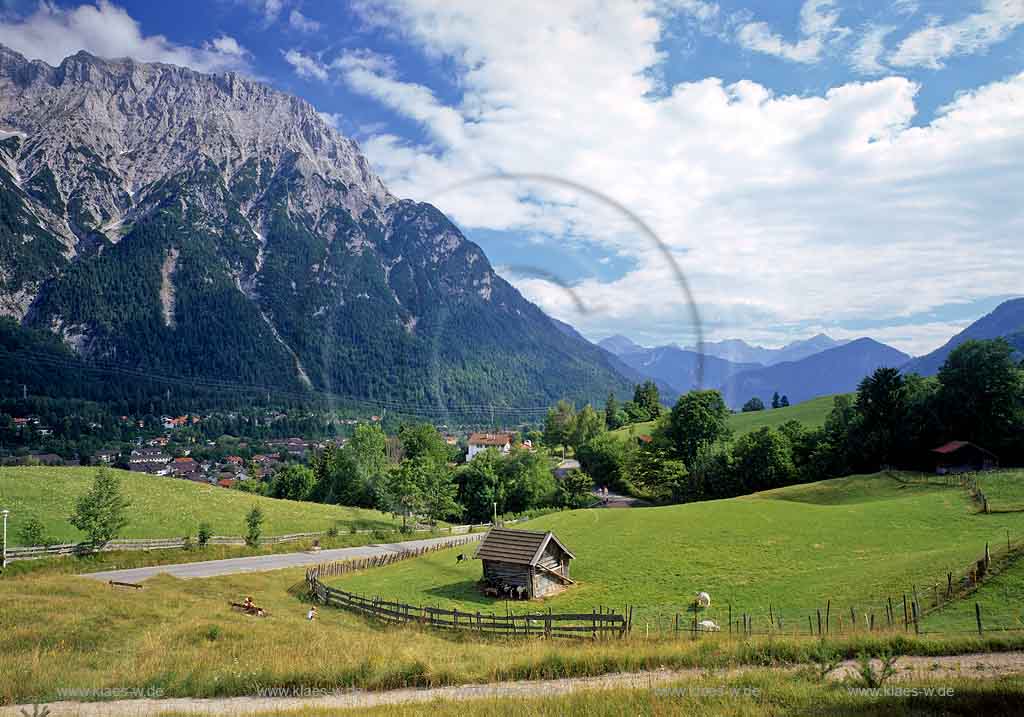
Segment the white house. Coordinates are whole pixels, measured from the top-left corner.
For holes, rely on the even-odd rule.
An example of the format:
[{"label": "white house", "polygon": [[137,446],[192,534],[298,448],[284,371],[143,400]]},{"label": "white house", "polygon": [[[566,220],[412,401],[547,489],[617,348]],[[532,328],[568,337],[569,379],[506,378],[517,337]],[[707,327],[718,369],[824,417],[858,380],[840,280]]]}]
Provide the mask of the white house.
[{"label": "white house", "polygon": [[489,448],[493,448],[497,449],[504,454],[509,454],[511,447],[512,435],[507,433],[472,433],[468,440],[468,446],[467,461],[472,459],[479,453]]}]

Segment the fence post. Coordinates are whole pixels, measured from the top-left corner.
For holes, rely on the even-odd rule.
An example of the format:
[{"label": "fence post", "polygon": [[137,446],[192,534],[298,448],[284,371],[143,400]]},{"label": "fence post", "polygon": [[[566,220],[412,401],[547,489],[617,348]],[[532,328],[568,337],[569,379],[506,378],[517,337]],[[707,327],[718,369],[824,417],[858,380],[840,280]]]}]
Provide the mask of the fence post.
[{"label": "fence post", "polygon": [[976,615],[977,627],[979,636],[983,635],[983,627],[982,623],[980,603],[976,603]]},{"label": "fence post", "polygon": [[829,633],[830,627],[829,625],[830,621],[830,598],[827,602],[826,610],[825,629],[826,634]]},{"label": "fence post", "polygon": [[728,605],[729,630],[729,634],[731,635],[733,631],[732,611],[731,606],[731,601]]},{"label": "fence post", "polygon": [[909,630],[909,619],[906,593],[903,593],[904,624],[905,629]]}]

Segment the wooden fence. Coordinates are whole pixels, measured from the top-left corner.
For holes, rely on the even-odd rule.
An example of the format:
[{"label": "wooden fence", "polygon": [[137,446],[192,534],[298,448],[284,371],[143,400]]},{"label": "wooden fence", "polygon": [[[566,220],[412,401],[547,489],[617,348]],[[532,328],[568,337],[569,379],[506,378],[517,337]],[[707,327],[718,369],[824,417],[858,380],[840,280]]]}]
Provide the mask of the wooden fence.
[{"label": "wooden fence", "polygon": [[[57,556],[86,554],[98,552],[127,551],[142,551],[166,549],[183,549],[186,545],[186,538],[160,538],[156,539],[126,539],[114,540],[99,548],[87,543],[72,543],[14,548],[7,548],[7,561],[32,559]],[[324,533],[314,532],[261,537],[260,544],[276,544],[300,541],[321,537]],[[209,545],[245,545],[245,538],[236,536],[214,536],[209,539]],[[192,540],[190,545],[195,546],[196,542]]]},{"label": "wooden fence", "polygon": [[307,571],[306,578],[312,597],[325,605],[342,608],[392,624],[410,623],[440,629],[469,631],[489,635],[585,638],[596,639],[622,637],[628,633],[631,625],[632,608],[628,608],[622,613],[602,608],[588,613],[558,613],[546,612],[518,614],[508,612],[499,615],[492,612],[447,610],[436,607],[410,605],[403,603],[367,597],[324,585],[319,579],[362,569],[377,567],[420,556],[426,553],[468,543],[476,538],[468,538],[456,543],[440,544],[387,555],[315,566]]},{"label": "wooden fence", "polygon": [[[12,547],[7,548],[7,562],[71,555],[80,555],[98,552],[127,551],[144,551],[166,549],[182,549],[186,547],[186,538],[132,539],[120,539],[111,541],[101,548],[96,548],[88,543],[67,543],[44,546]],[[281,544],[326,537],[326,531],[260,537],[259,545]],[[437,531],[440,535],[454,535],[471,534],[475,531],[491,527],[489,523],[448,526]],[[209,545],[241,546],[246,544],[245,538],[240,536],[214,536],[209,539]],[[413,533],[427,533],[434,532],[434,527],[414,528]],[[370,534],[378,531],[369,529],[361,529],[353,532],[357,534]],[[196,544],[194,539],[189,542],[193,548]]]},{"label": "wooden fence", "polygon": [[484,534],[475,534],[460,539],[430,544],[411,549],[405,549],[395,552],[362,558],[319,564],[308,569],[306,575],[307,582],[323,577],[334,577],[360,570],[388,565],[400,561],[418,557],[433,552],[469,544],[475,542],[481,538]]}]

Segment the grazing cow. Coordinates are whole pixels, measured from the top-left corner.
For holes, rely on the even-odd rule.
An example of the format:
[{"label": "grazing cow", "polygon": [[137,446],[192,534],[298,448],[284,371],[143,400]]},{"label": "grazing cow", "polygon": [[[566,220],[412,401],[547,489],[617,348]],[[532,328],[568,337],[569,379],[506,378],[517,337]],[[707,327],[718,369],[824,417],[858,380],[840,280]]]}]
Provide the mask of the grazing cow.
[{"label": "grazing cow", "polygon": [[457,557],[457,564],[468,560],[468,558],[465,553],[460,553]]},{"label": "grazing cow", "polygon": [[703,620],[698,623],[698,627],[699,627],[701,631],[712,632],[716,632],[720,631],[719,625],[712,620]]},{"label": "grazing cow", "polygon": [[696,594],[696,603],[698,607],[702,608],[706,608],[710,607],[711,603],[710,595],[707,592],[701,591]]},{"label": "grazing cow", "polygon": [[528,592],[526,586],[518,586],[514,589],[516,590],[516,595],[517,599],[522,600],[527,598],[527,594]]}]

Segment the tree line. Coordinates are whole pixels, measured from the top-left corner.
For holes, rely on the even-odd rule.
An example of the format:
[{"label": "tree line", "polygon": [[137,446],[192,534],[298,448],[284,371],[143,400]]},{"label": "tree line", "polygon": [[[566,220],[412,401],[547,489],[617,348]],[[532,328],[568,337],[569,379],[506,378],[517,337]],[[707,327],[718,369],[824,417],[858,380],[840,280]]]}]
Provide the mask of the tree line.
[{"label": "tree line", "polygon": [[434,426],[422,423],[404,425],[397,434],[397,454],[379,425],[361,424],[356,427],[353,437],[341,448],[329,445],[312,457],[309,466],[294,464],[281,469],[260,491],[272,497],[373,508],[402,517],[404,529],[408,529],[410,520],[487,522],[496,515],[521,514],[544,509],[586,505],[591,483],[578,480],[557,481],[552,472],[552,462],[545,449],[526,449],[518,442],[507,455],[492,448],[477,454],[472,460],[458,464],[462,449],[448,444]]},{"label": "tree line", "polygon": [[824,426],[815,429],[793,420],[776,429],[765,427],[734,438],[728,423],[730,412],[719,391],[697,391],[683,395],[647,436],[626,440],[610,434],[597,434],[574,446],[583,468],[595,481],[663,502],[681,502],[730,497],[792,484],[879,470],[886,467],[925,470],[932,468],[930,450],[952,440],[972,441],[994,452],[1006,466],[1024,462],[1024,444],[1018,439],[1024,429],[1024,367],[1007,341],[999,339],[990,341],[968,341],[953,351],[935,377],[905,375],[895,368],[881,368],[862,380],[855,395],[838,395]]}]

